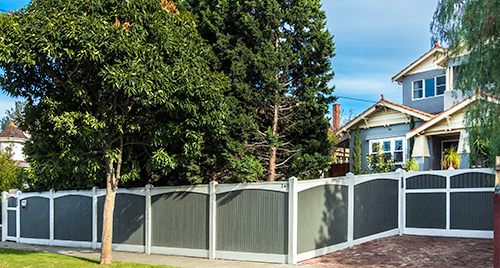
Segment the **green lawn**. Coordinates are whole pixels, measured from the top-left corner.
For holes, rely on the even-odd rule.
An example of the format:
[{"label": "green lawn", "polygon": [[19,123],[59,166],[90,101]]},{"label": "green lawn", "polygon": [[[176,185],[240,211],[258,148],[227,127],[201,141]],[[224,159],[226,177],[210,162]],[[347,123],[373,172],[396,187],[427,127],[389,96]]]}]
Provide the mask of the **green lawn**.
[{"label": "green lawn", "polygon": [[[31,251],[25,251],[10,249],[0,249],[0,268],[15,267],[67,267],[98,267],[99,261],[95,259],[81,258],[62,255],[43,253],[39,253]],[[169,266],[152,265],[122,262],[115,262],[108,267],[135,267],[139,268],[154,267],[171,267]]]}]

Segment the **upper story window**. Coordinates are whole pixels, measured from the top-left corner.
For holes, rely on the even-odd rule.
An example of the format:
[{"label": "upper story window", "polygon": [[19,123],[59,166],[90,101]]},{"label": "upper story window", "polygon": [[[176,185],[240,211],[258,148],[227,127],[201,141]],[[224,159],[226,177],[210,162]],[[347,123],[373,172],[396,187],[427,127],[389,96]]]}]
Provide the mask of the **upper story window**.
[{"label": "upper story window", "polygon": [[418,99],[432,97],[444,94],[444,92],[446,89],[446,75],[441,75],[443,76],[438,76],[424,79],[414,80],[412,84],[413,84],[412,93],[413,91],[413,99]]}]

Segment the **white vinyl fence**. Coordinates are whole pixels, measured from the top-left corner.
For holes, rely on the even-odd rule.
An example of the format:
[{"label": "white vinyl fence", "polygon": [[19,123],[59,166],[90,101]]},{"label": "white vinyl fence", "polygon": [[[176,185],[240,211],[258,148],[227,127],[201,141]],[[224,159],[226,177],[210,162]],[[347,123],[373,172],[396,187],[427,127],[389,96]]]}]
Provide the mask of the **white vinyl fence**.
[{"label": "white vinyl fence", "polygon": [[[490,182],[492,172],[488,169],[407,173],[401,170],[397,172],[354,176],[350,174],[344,177],[302,181],[292,178],[288,181],[267,183],[235,184],[218,184],[214,182],[207,185],[172,187],[153,187],[149,184],[143,188],[118,189],[114,214],[113,249],[127,251],[200,257],[284,263],[294,263],[379,238],[401,234],[434,235],[469,237],[492,237],[492,205],[493,187]],[[95,188],[87,191],[67,191],[31,193],[2,194],[2,240],[45,245],[100,248],[105,190]]]}]

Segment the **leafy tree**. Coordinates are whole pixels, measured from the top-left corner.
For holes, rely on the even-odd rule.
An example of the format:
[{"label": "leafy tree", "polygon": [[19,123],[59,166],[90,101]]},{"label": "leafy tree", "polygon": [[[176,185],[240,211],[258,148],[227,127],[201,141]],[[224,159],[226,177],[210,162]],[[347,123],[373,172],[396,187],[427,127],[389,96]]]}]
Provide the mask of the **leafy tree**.
[{"label": "leafy tree", "polygon": [[[500,38],[500,0],[439,0],[431,27],[434,39],[450,46],[450,57],[459,56],[460,67],[456,68],[455,87],[460,89],[467,95],[477,92],[478,86],[482,92],[495,96],[500,96]],[[494,157],[500,154],[500,110],[498,102],[485,101],[485,96],[480,94],[480,100],[469,108],[467,112],[467,121],[470,140],[470,144],[480,143],[482,146],[472,146],[472,150],[480,149],[489,153],[489,165],[495,165]],[[477,131],[477,127],[482,127],[483,131]],[[477,150],[473,155],[482,154]],[[481,148],[486,144],[489,148]]]},{"label": "leafy tree", "polygon": [[188,13],[179,12],[173,3],[165,0],[90,0],[86,1],[38,0],[32,2],[28,7],[12,14],[0,16],[0,66],[4,71],[0,84],[10,94],[27,98],[26,123],[30,126],[31,142],[26,144],[26,152],[33,171],[32,184],[54,189],[85,188],[95,185],[105,185],[107,191],[104,207],[101,259],[102,264],[111,263],[112,226],[115,195],[120,182],[134,180],[145,174],[160,180],[178,169],[188,170],[202,149],[204,137],[220,133],[224,111],[222,88],[226,86],[224,77],[212,71],[208,63],[210,51],[198,35],[194,22]]},{"label": "leafy tree", "polygon": [[[18,165],[15,161],[11,159],[12,153],[9,147],[6,149],[0,148],[0,192],[7,191],[11,189],[21,189],[25,173],[23,168]],[[1,211],[0,216],[1,218]]]},{"label": "leafy tree", "polygon": [[3,130],[8,127],[11,121],[13,121],[16,126],[21,126],[23,122],[24,118],[24,107],[26,106],[26,102],[24,101],[16,101],[14,107],[9,110],[6,110],[6,116],[4,117],[0,120],[1,128]]},{"label": "leafy tree", "polygon": [[[187,0],[181,2],[184,7],[197,15],[200,34],[210,43],[216,55],[214,62],[215,68],[227,74],[230,80],[231,86],[225,93],[230,113],[226,122],[228,132],[223,143],[213,143],[218,147],[213,149],[213,161],[218,167],[212,176],[220,180],[238,180],[237,176],[243,172],[247,178],[273,181],[286,178],[293,175],[302,178],[318,178],[321,170],[327,168],[330,161],[330,151],[332,147],[328,140],[329,123],[326,116],[328,105],[333,101],[332,90],[328,85],[333,76],[330,61],[334,54],[334,45],[332,37],[326,28],[326,17],[319,0],[307,1],[291,0],[242,1],[230,0]],[[251,166],[254,168],[242,170],[242,166]],[[245,165],[235,165],[241,161],[245,161]]]}]

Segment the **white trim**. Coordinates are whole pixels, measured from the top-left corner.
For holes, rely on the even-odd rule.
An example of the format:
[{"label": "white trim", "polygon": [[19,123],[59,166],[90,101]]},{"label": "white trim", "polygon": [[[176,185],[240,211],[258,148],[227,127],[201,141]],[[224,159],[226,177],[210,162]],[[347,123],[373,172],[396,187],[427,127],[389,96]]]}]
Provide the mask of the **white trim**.
[{"label": "white trim", "polygon": [[165,187],[153,187],[151,190],[151,196],[159,195],[168,193],[179,192],[185,192],[194,193],[207,194],[209,186],[210,185],[193,185],[189,186],[179,186],[169,187],[171,186]]},{"label": "white trim", "polygon": [[299,192],[312,188],[319,186],[326,185],[335,185],[348,186],[349,184],[349,178],[345,177],[340,177],[330,178],[311,180],[307,180],[297,181],[296,185],[295,185],[297,193],[298,192]]},{"label": "white trim", "polygon": [[50,195],[49,202],[49,235],[50,245],[53,246],[54,238],[54,193],[52,189],[50,189],[49,194]]},{"label": "white trim", "polygon": [[151,233],[152,224],[151,215],[152,211],[151,206],[151,191],[152,185],[148,183],[145,187],[146,192],[145,199],[145,253],[150,255],[152,236],[152,231]]},{"label": "white trim", "polygon": [[493,231],[489,231],[467,230],[459,230],[455,229],[447,230],[443,229],[421,228],[411,228],[407,227],[405,230],[405,234],[410,235],[434,236],[452,237],[471,238],[482,238],[493,239]]},{"label": "white trim", "polygon": [[324,255],[336,251],[348,248],[348,244],[347,242],[343,242],[341,243],[314,250],[298,254],[296,258],[298,262],[309,259]]},{"label": "white trim", "polygon": [[[396,137],[377,139],[373,139],[369,140],[369,155],[375,154],[375,153],[382,154],[389,153],[391,154],[391,158],[395,161],[395,153],[402,153],[403,158],[401,162],[395,162],[391,165],[404,165],[405,162],[406,164],[407,145],[406,147],[407,141],[405,137],[406,136],[398,136],[400,137]],[[385,142],[390,142],[391,151],[384,151],[383,148],[383,143]],[[396,141],[401,141],[402,143],[402,150],[396,150]],[[373,143],[378,143],[379,145],[379,150],[378,152],[374,152],[373,149]]]},{"label": "white trim", "polygon": [[2,217],[1,221],[2,225],[2,242],[5,242],[7,237],[8,223],[8,208],[8,203],[7,192],[3,192],[1,193],[2,199],[1,205],[2,213]]},{"label": "white trim", "polygon": [[36,197],[50,199],[50,191],[38,193],[38,192],[33,193],[33,192],[28,193],[24,193],[20,191],[17,191],[20,193],[19,198],[20,200],[24,199]]},{"label": "white trim", "polygon": [[46,239],[32,238],[22,238],[21,236],[18,243],[33,244],[41,245],[45,245],[50,246],[50,239]]},{"label": "white trim", "polygon": [[53,195],[54,199],[66,196],[75,196],[92,197],[93,195],[93,191],[91,190],[86,190],[84,191],[58,191],[53,193]]},{"label": "white trim", "polygon": [[155,246],[151,246],[150,252],[153,254],[175,255],[187,256],[192,257],[209,258],[209,252],[208,250],[198,249],[176,248],[168,247]]},{"label": "white trim", "polygon": [[[116,194],[131,194],[141,196],[145,196],[146,194],[144,187],[140,188],[136,188],[126,189],[120,188],[116,190]],[[106,195],[106,189],[97,189],[96,193],[97,197],[107,196]]]},{"label": "white trim", "polygon": [[98,216],[97,213],[98,209],[97,205],[98,201],[97,194],[97,188],[95,185],[92,189],[92,249],[96,249],[97,247],[97,234],[98,230],[97,225],[97,220]]},{"label": "white trim", "polygon": [[[112,245],[112,250],[126,251],[131,252],[136,252],[143,253],[145,250],[145,246],[141,245],[122,244],[118,244],[114,243]],[[100,249],[101,249],[102,243],[100,242],[97,243],[97,248]]]},{"label": "white trim", "polygon": [[402,220],[401,221],[403,213],[402,210],[402,203],[403,198],[402,198],[404,190],[403,189],[404,171],[403,169],[399,169],[395,171],[397,172],[399,176],[398,185],[398,234],[400,235],[404,234],[402,232],[402,225],[403,227]]},{"label": "white trim", "polygon": [[399,229],[397,228],[391,230],[364,237],[357,239],[353,241],[353,245],[357,245],[374,240],[387,237],[400,235],[399,234]]},{"label": "white trim", "polygon": [[447,176],[446,179],[446,212],[445,210],[446,216],[445,214],[446,220],[446,230],[449,231],[450,229],[450,220],[451,216],[450,215],[451,211],[451,207],[450,190],[450,176]]},{"label": "white trim", "polygon": [[445,193],[447,192],[446,188],[434,188],[432,189],[410,189],[406,190],[406,194],[410,194],[427,193]]},{"label": "white trim", "polygon": [[399,182],[399,173],[394,172],[390,172],[388,173],[376,173],[372,174],[356,175],[354,179],[354,185],[358,185],[369,181],[382,180],[398,180]]},{"label": "white trim", "polygon": [[218,183],[215,181],[211,181],[209,185],[209,240],[208,259],[216,259],[216,250],[217,242],[216,244],[217,218],[217,197],[216,193],[217,189],[216,190]]},{"label": "white trim", "polygon": [[92,248],[92,242],[84,241],[80,241],[62,240],[57,240],[57,239],[53,241],[53,245],[55,246],[72,247],[88,248]]},{"label": "white trim", "polygon": [[354,196],[355,177],[353,173],[348,173],[347,176],[349,177],[348,196],[348,211],[347,216],[348,214],[347,229],[347,242],[349,247],[353,246],[354,244],[354,200],[355,194]]},{"label": "white trim", "polygon": [[6,236],[6,241],[8,241],[17,242],[17,238],[14,236]]},{"label": "white trim", "polygon": [[17,196],[16,217],[16,242],[19,243],[20,243],[20,227],[21,223],[20,218],[20,209],[21,211],[20,205],[21,197],[20,199],[21,191],[17,191]]},{"label": "white trim", "polygon": [[452,193],[469,192],[495,192],[494,187],[489,187],[487,188],[451,188],[450,191]]},{"label": "white trim", "polygon": [[254,183],[226,184],[222,184],[217,186],[217,190],[216,193],[218,194],[235,191],[244,190],[264,190],[282,192],[288,192],[288,183],[285,181],[281,182],[272,182],[258,183]]},{"label": "white trim", "polygon": [[295,177],[291,177],[288,182],[289,183],[288,188],[289,192],[288,193],[288,251],[287,264],[297,264],[297,249],[298,243],[297,239],[298,231],[298,190],[296,186],[298,186],[298,179]]},{"label": "white trim", "polygon": [[468,169],[446,170],[441,170],[427,171],[407,172],[406,174],[406,178],[408,179],[416,176],[425,175],[436,175],[445,178],[448,176],[452,177],[458,175],[471,172],[488,174],[492,174],[492,170],[489,168],[478,168],[476,169]]},{"label": "white trim", "polygon": [[218,260],[219,259],[230,259],[234,260],[253,261],[260,262],[281,263],[285,263],[287,260],[287,255],[283,254],[256,253],[241,252],[223,251],[217,251]]}]

